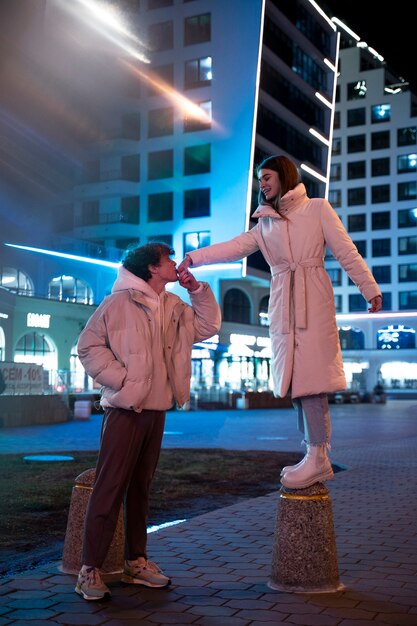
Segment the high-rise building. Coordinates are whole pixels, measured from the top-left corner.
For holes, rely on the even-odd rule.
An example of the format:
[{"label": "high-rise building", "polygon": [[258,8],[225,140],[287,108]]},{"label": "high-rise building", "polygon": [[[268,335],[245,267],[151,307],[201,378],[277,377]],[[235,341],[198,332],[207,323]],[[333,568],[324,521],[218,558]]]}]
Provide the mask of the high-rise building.
[{"label": "high-rise building", "polygon": [[[75,72],[78,99],[71,93],[71,103],[85,105],[65,114],[84,142],[77,156],[78,179],[71,194],[67,194],[59,232],[55,229],[50,248],[79,258],[48,257],[7,248],[8,261],[2,263],[2,286],[12,285],[15,292],[41,296],[35,312],[46,314],[50,300],[71,302],[89,317],[92,303],[98,304],[110,289],[119,260],[126,247],[160,239],[172,245],[179,262],[189,250],[232,238],[255,223],[250,218],[257,205],[258,184],[254,176],[254,166],[270,154],[285,154],[297,163],[310,196],[328,197],[383,288],[387,318],[370,319],[363,299],[333,258],[326,256],[326,266],[333,280],[349,387],[369,391],[381,376],[387,386],[396,387],[396,377],[381,368],[399,345],[406,360],[408,341],[415,346],[415,291],[408,283],[417,270],[410,256],[415,240],[412,205],[413,175],[412,152],[414,96],[388,71],[385,62],[309,0],[282,1],[278,0],[128,0],[114,4],[119,12],[111,17],[91,12],[86,3],[54,6],[46,1],[45,20],[54,30],[63,18],[69,21],[58,31],[64,43],[65,77]],[[267,389],[270,385],[268,322],[269,270],[259,253],[244,261],[196,269],[196,277],[210,282],[223,310],[223,324],[218,337],[195,348],[193,356],[193,385],[195,392],[210,388],[215,396],[233,389]],[[31,344],[47,343],[51,352],[72,388],[84,379],[75,353],[76,329],[82,327],[82,319],[70,327],[70,338],[63,347],[59,337],[68,319],[67,313],[52,329],[31,329]],[[3,353],[15,359],[26,317],[19,320],[3,339]],[[396,241],[402,247],[394,270],[385,246]],[[417,384],[417,374],[412,369],[400,383],[401,388]],[[392,202],[397,180],[403,196],[393,215]],[[384,149],[381,143],[388,132],[393,143]],[[82,257],[100,260],[101,266],[84,263]],[[336,88],[339,39],[341,43],[339,76]],[[24,346],[29,359],[33,349]],[[384,116],[391,106],[389,122]]]}]

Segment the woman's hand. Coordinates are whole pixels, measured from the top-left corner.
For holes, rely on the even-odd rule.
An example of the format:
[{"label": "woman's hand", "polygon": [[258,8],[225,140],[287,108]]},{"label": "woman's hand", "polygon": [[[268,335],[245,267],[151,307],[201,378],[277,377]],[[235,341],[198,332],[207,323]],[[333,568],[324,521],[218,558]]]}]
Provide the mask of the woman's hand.
[{"label": "woman's hand", "polygon": [[370,301],[371,307],[367,309],[370,313],[374,313],[380,311],[382,308],[382,296],[378,295],[371,299]]},{"label": "woman's hand", "polygon": [[177,268],[179,273],[183,272],[181,271],[186,271],[191,265],[191,259],[187,254],[185,257]]},{"label": "woman's hand", "polygon": [[179,284],[183,287],[187,289],[188,291],[192,292],[197,290],[200,284],[196,279],[193,274],[186,269],[180,270],[181,264],[178,269],[178,276]]}]

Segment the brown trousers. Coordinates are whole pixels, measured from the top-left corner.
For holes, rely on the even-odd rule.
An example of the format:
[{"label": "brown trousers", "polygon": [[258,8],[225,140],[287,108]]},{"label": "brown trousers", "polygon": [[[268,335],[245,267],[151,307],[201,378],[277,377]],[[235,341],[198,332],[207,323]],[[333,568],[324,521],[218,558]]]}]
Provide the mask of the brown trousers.
[{"label": "brown trousers", "polygon": [[140,413],[119,408],[107,408],[104,414],[99,452],[94,486],[87,507],[84,530],[82,564],[100,568],[104,562],[116,528],[121,505],[124,504],[125,559],[133,560],[141,556],[146,558],[147,530],[150,485],[156,469],[159,458],[165,422],[165,411],[144,410]]}]

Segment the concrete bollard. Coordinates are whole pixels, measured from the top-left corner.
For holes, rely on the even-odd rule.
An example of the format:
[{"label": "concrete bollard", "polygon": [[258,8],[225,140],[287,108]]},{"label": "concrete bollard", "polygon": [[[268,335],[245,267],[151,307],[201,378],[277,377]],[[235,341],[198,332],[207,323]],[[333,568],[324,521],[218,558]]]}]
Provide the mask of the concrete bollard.
[{"label": "concrete bollard", "polygon": [[321,483],[316,483],[310,487],[303,489],[293,489],[281,488],[277,512],[271,573],[268,585],[271,589],[293,592],[314,593],[335,592],[344,588],[339,579],[339,575],[331,500],[327,488]]},{"label": "concrete bollard", "polygon": [[[88,502],[93,486],[95,478],[95,468],[82,472],[75,480],[75,484],[72,493],[63,552],[62,564],[59,568],[62,572],[70,574],[78,574],[82,564],[82,546],[84,522]],[[124,564],[124,539],[123,512],[121,508],[115,533],[109,551],[101,569],[102,574],[113,574],[122,572]]]}]

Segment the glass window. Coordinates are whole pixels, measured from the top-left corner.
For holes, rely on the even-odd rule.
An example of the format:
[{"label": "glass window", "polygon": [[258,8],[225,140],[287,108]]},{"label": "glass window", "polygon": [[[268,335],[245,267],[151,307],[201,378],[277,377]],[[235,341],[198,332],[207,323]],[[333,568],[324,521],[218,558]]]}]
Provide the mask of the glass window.
[{"label": "glass window", "polygon": [[332,163],[330,167],[330,181],[340,181],[341,179],[341,164],[339,163]]},{"label": "glass window", "polygon": [[385,149],[390,147],[390,131],[382,131],[380,132],[375,132],[371,133],[371,149],[374,150]]},{"label": "glass window", "polygon": [[132,113],[130,114],[126,114],[122,116],[121,130],[123,138],[139,141],[140,139],[140,113]]},{"label": "glass window", "polygon": [[162,23],[151,24],[148,29],[148,39],[150,48],[154,52],[172,49],[174,46],[174,36],[173,21],[167,21]]},{"label": "glass window", "polygon": [[341,273],[341,269],[339,268],[328,268],[327,271],[331,280],[333,286],[336,287],[341,286],[342,282]]},{"label": "glass window", "polygon": [[347,149],[348,153],[362,152],[366,150],[366,138],[365,134],[358,135],[348,136],[348,140]]},{"label": "glass window", "polygon": [[372,230],[389,229],[390,227],[390,211],[384,211],[382,212],[373,212],[371,216],[372,220]]},{"label": "glass window", "polygon": [[247,324],[251,323],[250,314],[251,310],[250,301],[244,290],[233,288],[227,291],[224,298],[223,307],[223,317],[225,321]]},{"label": "glass window", "polygon": [[391,104],[382,104],[378,105],[371,106],[371,122],[372,124],[390,121],[391,117]]},{"label": "glass window", "polygon": [[402,209],[398,211],[398,228],[413,227],[417,227],[417,208],[413,208],[411,209]]},{"label": "glass window", "polygon": [[152,180],[165,178],[169,178],[173,176],[173,150],[161,150],[163,151],[150,152],[148,155],[148,180]]},{"label": "glass window", "polygon": [[341,206],[342,202],[342,197],[341,190],[336,190],[331,189],[329,192],[328,199],[330,204],[335,208],[337,208]]},{"label": "glass window", "polygon": [[210,188],[206,188],[204,189],[196,189],[184,191],[184,218],[188,218],[210,216]]},{"label": "glass window", "polygon": [[401,155],[397,157],[397,173],[401,174],[402,173],[414,172],[417,171],[417,154],[415,153],[405,155]]},{"label": "glass window", "polygon": [[184,119],[184,132],[192,132],[201,130],[205,130],[211,128],[212,114],[212,100],[197,103],[200,111],[186,113]]},{"label": "glass window", "polygon": [[151,96],[158,95],[163,93],[161,89],[158,85],[162,83],[162,86],[174,86],[174,68],[173,64],[163,65],[154,67],[152,77],[155,77],[155,81],[149,84],[148,89],[148,95]]},{"label": "glass window", "polygon": [[166,244],[172,247],[173,242],[173,238],[172,234],[160,234],[156,235],[151,235],[147,237],[148,242],[161,242]]},{"label": "glass window", "polygon": [[374,257],[391,256],[391,239],[385,238],[380,239],[376,239],[372,240],[372,256]]},{"label": "glass window", "polygon": [[185,88],[187,89],[210,85],[212,78],[212,57],[209,56],[192,60],[185,62]]},{"label": "glass window", "polygon": [[375,279],[378,284],[391,283],[391,265],[382,265],[380,266],[372,266],[372,272]]},{"label": "glass window", "polygon": [[268,312],[270,295],[265,295],[267,296],[262,297],[259,304],[259,325],[262,326],[269,326],[269,317]]},{"label": "glass window", "polygon": [[366,161],[362,160],[360,161],[348,162],[347,167],[347,175],[348,179],[352,179],[365,178],[366,176]]},{"label": "glass window", "polygon": [[206,173],[210,172],[211,168],[211,144],[204,144],[202,145],[191,146],[184,149],[184,175],[190,175]]},{"label": "glass window", "polygon": [[336,313],[341,313],[342,311],[342,306],[343,304],[342,299],[342,295],[338,294],[335,294],[334,297],[334,301]]},{"label": "glass window", "polygon": [[413,127],[409,127],[397,129],[397,146],[415,145],[417,142],[417,127],[415,126]]},{"label": "glass window", "polygon": [[198,15],[185,18],[184,23],[184,45],[186,46],[206,42],[211,40],[211,14],[209,13]]},{"label": "glass window", "polygon": [[347,99],[352,100],[361,99],[365,97],[367,92],[366,80],[357,80],[359,81],[352,82],[347,84]]},{"label": "glass window", "polygon": [[417,185],[416,181],[409,181],[411,182],[398,183],[397,188],[397,195],[399,201],[406,200],[413,200],[417,199]]},{"label": "glass window", "polygon": [[150,194],[148,197],[148,209],[147,222],[153,222],[168,221],[173,219],[173,192],[164,192],[162,193]]},{"label": "glass window", "polygon": [[362,213],[363,214],[352,215],[348,215],[348,231],[353,232],[366,231],[366,214]]},{"label": "glass window", "polygon": [[128,156],[123,156],[121,160],[121,179],[130,181],[139,182],[140,178],[140,155],[130,155]]},{"label": "glass window", "polygon": [[140,216],[140,196],[132,196],[130,197],[122,197],[120,207],[120,222],[134,224],[139,224]]},{"label": "glass window", "polygon": [[52,279],[48,286],[48,298],[68,302],[87,304],[93,304],[93,293],[91,287],[83,280],[75,278],[72,276],[62,275]]},{"label": "glass window", "polygon": [[336,156],[341,154],[341,138],[337,137],[338,138],[333,138],[332,147],[332,153],[335,157]]},{"label": "glass window", "polygon": [[210,245],[210,231],[201,231],[197,232],[184,233],[184,256],[188,252]]},{"label": "glass window", "polygon": [[392,296],[391,292],[385,292],[381,291],[382,297],[382,310],[387,311],[392,310]]},{"label": "glass window", "polygon": [[21,295],[34,296],[34,286],[31,278],[24,272],[15,268],[5,266],[5,267],[0,268],[0,285],[4,288],[17,294]]},{"label": "glass window", "polygon": [[342,350],[360,350],[364,349],[365,345],[365,339],[363,331],[358,328],[339,328],[339,335],[340,343]]},{"label": "glass window", "polygon": [[353,294],[349,294],[349,312],[361,312],[366,311],[368,306],[366,301],[361,294],[355,294],[357,293]]},{"label": "glass window", "polygon": [[372,204],[381,203],[390,201],[390,184],[384,185],[375,185],[371,187],[371,200]]},{"label": "glass window", "polygon": [[399,292],[399,310],[413,310],[417,309],[417,289],[412,291],[405,291]]},{"label": "glass window", "polygon": [[399,282],[411,282],[409,281],[417,282],[417,263],[412,263],[410,264],[403,264],[399,265],[398,270],[398,278]]},{"label": "glass window", "polygon": [[360,107],[362,108],[352,109],[347,111],[347,126],[350,127],[366,124],[366,111],[365,107]]},{"label": "glass window", "polygon": [[410,236],[406,237],[398,237],[398,254],[401,255],[413,254],[417,253],[417,236]]},{"label": "glass window", "polygon": [[173,5],[173,0],[148,0],[148,10],[156,9]]},{"label": "glass window", "polygon": [[372,177],[382,176],[390,174],[390,161],[389,156],[385,158],[373,159],[371,161],[371,171]]},{"label": "glass window", "polygon": [[151,110],[148,113],[148,137],[150,138],[164,136],[173,134],[174,124],[174,111],[173,107],[168,107],[164,108]]},{"label": "glass window", "polygon": [[335,129],[339,129],[340,127],[340,120],[341,116],[340,115],[340,111],[335,111],[334,114],[333,128]]},{"label": "glass window", "polygon": [[348,206],[352,206],[361,205],[366,203],[366,189],[367,188],[363,187],[348,189]]},{"label": "glass window", "polygon": [[357,249],[360,255],[364,258],[366,258],[367,254],[367,241],[365,240],[355,240],[353,242]]}]

